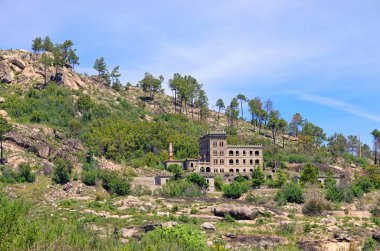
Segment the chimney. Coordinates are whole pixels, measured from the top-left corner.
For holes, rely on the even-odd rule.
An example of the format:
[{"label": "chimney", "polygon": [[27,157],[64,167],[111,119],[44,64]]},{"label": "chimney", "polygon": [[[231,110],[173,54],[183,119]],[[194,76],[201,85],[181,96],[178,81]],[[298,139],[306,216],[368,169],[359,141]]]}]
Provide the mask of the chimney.
[{"label": "chimney", "polygon": [[173,149],[172,142],[170,142],[169,145],[169,161],[172,161],[173,159]]}]

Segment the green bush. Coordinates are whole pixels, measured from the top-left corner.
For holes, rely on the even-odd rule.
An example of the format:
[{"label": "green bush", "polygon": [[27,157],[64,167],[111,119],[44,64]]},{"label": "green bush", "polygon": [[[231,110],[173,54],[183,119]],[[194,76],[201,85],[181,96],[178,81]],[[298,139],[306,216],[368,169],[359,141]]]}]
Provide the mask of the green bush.
[{"label": "green bush", "polygon": [[227,213],[228,214],[224,214],[224,218],[223,221],[226,222],[231,223],[235,222],[235,220],[231,215]]},{"label": "green bush", "polygon": [[317,168],[310,163],[307,163],[303,168],[301,172],[300,181],[300,182],[302,185],[309,184],[316,184],[318,181],[318,172]]},{"label": "green bush", "polygon": [[114,194],[121,196],[130,194],[131,187],[130,186],[130,182],[127,178],[123,177],[121,177],[118,173],[110,171],[105,171],[103,170],[100,174],[100,180],[101,178],[103,188],[107,190],[109,193]]},{"label": "green bush", "polygon": [[304,202],[304,198],[302,193],[302,189],[297,183],[291,182],[286,184],[285,184],[280,191],[276,194],[275,199],[279,204],[286,204],[287,202],[296,203],[300,204]]},{"label": "green bush", "polygon": [[321,200],[317,199],[311,199],[310,201],[306,202],[302,209],[302,213],[309,216],[314,216],[321,215],[325,210],[329,210],[330,208],[330,206],[328,204]]},{"label": "green bush", "polygon": [[58,184],[65,184],[70,181],[71,176],[73,168],[73,166],[71,162],[67,160],[63,159],[58,159],[54,162],[53,177],[53,181]]},{"label": "green bush", "polygon": [[23,164],[20,164],[19,168],[18,181],[21,182],[34,182],[35,180],[35,175],[31,170],[31,169],[30,165],[26,163],[21,163]]},{"label": "green bush", "polygon": [[259,188],[263,183],[264,185],[265,178],[264,173],[261,168],[256,168],[253,170],[252,177],[252,187],[255,188]]},{"label": "green bush", "polygon": [[210,186],[209,185],[204,177],[196,173],[192,173],[185,179],[188,181],[197,185],[202,189],[206,189]]},{"label": "green bush", "polygon": [[166,197],[198,197],[202,195],[201,189],[200,189],[198,185],[195,184],[185,180],[170,180],[172,181],[168,181],[159,191],[159,195]]},{"label": "green bush", "polygon": [[128,245],[126,249],[128,251],[146,250],[165,251],[170,250],[193,251],[203,251],[210,250],[206,243],[205,235],[198,230],[190,227],[186,225],[179,225],[174,227],[168,228],[158,228],[154,230],[149,232],[141,238],[141,241],[132,240]]},{"label": "green bush", "polygon": [[229,185],[225,185],[223,191],[223,196],[227,198],[237,199],[241,197],[242,194],[248,191],[248,186],[243,182],[236,182],[236,181]]},{"label": "green bush", "polygon": [[287,157],[287,161],[290,163],[308,163],[306,162],[310,161],[309,157],[305,155],[299,154],[289,154]]},{"label": "green bush", "polygon": [[82,182],[87,185],[90,186],[94,186],[99,179],[99,171],[97,170],[90,170],[86,171],[82,171],[81,178]]}]

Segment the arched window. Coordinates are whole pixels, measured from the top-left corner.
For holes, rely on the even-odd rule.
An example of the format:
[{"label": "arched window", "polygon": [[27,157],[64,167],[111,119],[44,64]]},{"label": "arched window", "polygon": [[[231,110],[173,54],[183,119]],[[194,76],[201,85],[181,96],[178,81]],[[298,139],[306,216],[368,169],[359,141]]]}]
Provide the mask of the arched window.
[{"label": "arched window", "polygon": [[246,171],[246,169],[243,169],[244,174]]},{"label": "arched window", "polygon": [[229,156],[233,156],[233,151],[229,151]]},{"label": "arched window", "polygon": [[257,164],[258,166],[260,162],[257,158],[255,161],[256,166]]},{"label": "arched window", "polygon": [[252,156],[253,155],[253,151],[249,151],[249,155]]},{"label": "arched window", "polygon": [[246,155],[246,151],[244,149],[242,154],[243,154],[244,157]]},{"label": "arched window", "polygon": [[230,159],[229,161],[229,165],[233,165],[233,159]]},{"label": "arched window", "polygon": [[239,169],[236,169],[236,172],[239,172]]},{"label": "arched window", "polygon": [[200,170],[202,172],[204,172],[204,167],[201,167]]},{"label": "arched window", "polygon": [[229,169],[229,172],[232,173],[233,173],[233,169]]},{"label": "arched window", "polygon": [[237,156],[239,156],[239,151],[236,151],[235,154]]},{"label": "arched window", "polygon": [[250,165],[253,165],[253,161],[254,160],[250,159]]},{"label": "arched window", "polygon": [[255,156],[259,156],[259,151],[255,151]]},{"label": "arched window", "polygon": [[239,159],[236,159],[236,165],[239,165]]},{"label": "arched window", "polygon": [[210,167],[206,167],[206,172],[211,172],[211,168]]},{"label": "arched window", "polygon": [[253,169],[250,169],[250,172],[253,172]]}]

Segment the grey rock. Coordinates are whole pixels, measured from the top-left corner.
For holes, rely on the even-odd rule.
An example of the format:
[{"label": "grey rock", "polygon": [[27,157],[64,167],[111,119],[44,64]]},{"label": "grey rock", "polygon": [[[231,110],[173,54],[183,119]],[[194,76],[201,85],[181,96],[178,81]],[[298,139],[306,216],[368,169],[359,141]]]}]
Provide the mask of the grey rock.
[{"label": "grey rock", "polygon": [[211,223],[207,222],[204,222],[201,226],[202,229],[205,230],[212,231],[216,231],[216,230],[215,226]]},{"label": "grey rock", "polygon": [[351,241],[351,237],[346,233],[342,232],[337,232],[333,234],[333,236],[337,241],[342,242],[344,241],[349,242]]},{"label": "grey rock", "polygon": [[0,82],[7,83],[11,83],[14,79],[14,75],[12,70],[8,64],[4,61],[0,61]]},{"label": "grey rock", "polygon": [[12,58],[11,61],[12,64],[18,67],[23,70],[25,67],[25,63],[20,59],[16,58]]}]

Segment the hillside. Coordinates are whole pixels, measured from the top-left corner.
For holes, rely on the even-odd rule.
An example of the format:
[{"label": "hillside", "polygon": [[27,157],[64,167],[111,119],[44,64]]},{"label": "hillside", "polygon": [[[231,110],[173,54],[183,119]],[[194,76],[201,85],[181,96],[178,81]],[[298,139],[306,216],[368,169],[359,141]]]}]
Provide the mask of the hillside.
[{"label": "hillside", "polygon": [[[268,118],[260,127],[239,118],[239,110],[228,110],[219,114],[196,102],[181,102],[164,93],[163,86],[153,91],[144,91],[141,85],[110,85],[104,75],[90,76],[77,73],[69,64],[45,67],[41,59],[42,55],[22,50],[0,50],[0,119],[0,131],[10,126],[3,136],[6,162],[0,168],[0,250],[243,250],[360,250],[378,250],[380,229],[380,169],[373,161],[373,153],[360,144],[360,156],[343,135],[325,136],[322,128],[304,120],[297,138],[284,126]],[[256,168],[249,178],[238,175],[231,181],[227,181],[222,174],[212,174],[216,192],[206,192],[210,185],[203,176],[188,172],[177,166],[166,169],[163,163],[169,158],[168,145],[173,142],[175,159],[181,160],[199,157],[199,137],[209,131],[226,131],[228,144],[263,144],[264,169]],[[156,177],[170,177],[166,184],[157,185]],[[152,187],[143,185],[148,179],[156,182]],[[293,182],[296,176],[300,179],[300,184]]]}]

